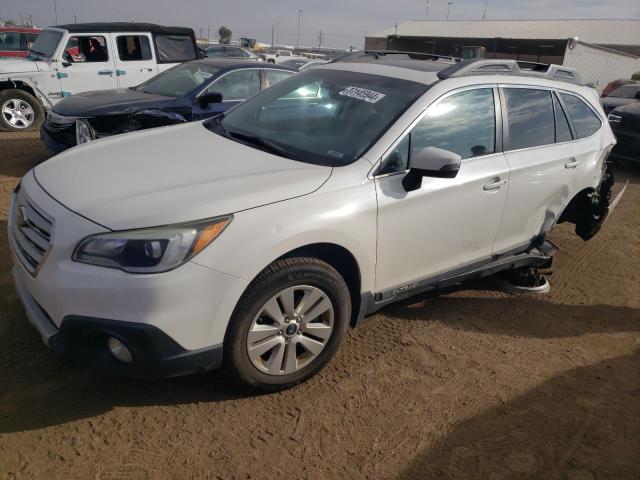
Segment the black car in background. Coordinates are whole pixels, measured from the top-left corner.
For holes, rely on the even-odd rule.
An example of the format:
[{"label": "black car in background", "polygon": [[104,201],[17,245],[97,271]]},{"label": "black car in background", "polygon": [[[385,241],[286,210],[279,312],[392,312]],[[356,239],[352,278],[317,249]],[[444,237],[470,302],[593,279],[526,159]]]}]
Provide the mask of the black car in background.
[{"label": "black car in background", "polygon": [[601,103],[606,114],[608,114],[616,108],[640,100],[640,82],[632,82],[620,86],[611,92],[608,96],[601,98]]},{"label": "black car in background", "polygon": [[619,158],[635,162],[640,163],[640,100],[614,109],[608,116],[609,122],[618,142],[612,152],[612,157]]},{"label": "black car in background", "polygon": [[144,129],[211,118],[219,115],[235,105],[269,87],[295,74],[294,70],[286,67],[247,60],[219,59],[202,59],[181,64],[156,76],[137,87],[80,93],[59,101],[48,114],[41,129],[41,139],[51,153],[58,153],[81,143],[85,143],[95,139]]}]

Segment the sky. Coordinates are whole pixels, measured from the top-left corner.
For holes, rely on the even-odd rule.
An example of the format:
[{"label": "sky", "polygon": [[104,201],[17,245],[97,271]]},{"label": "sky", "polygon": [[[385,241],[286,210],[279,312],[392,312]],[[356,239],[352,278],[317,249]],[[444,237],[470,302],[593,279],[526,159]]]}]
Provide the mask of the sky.
[{"label": "sky", "polygon": [[[302,9],[300,45],[318,46],[321,29],[323,33],[323,46],[347,48],[351,46],[362,49],[365,33],[369,34],[408,20],[425,19],[427,0],[178,0],[55,0],[58,23],[74,23],[74,16],[77,22],[102,21],[137,21],[192,27],[198,36],[202,32],[205,38],[209,27],[211,40],[216,39],[218,28],[223,24],[232,30],[233,38],[246,37],[270,44],[273,31],[280,44],[295,45],[297,38],[298,11]],[[487,0],[486,19],[578,19],[597,18],[640,19],[640,0]],[[0,0],[0,18],[19,20],[21,16],[31,15],[35,24],[42,26],[55,24],[54,0]],[[430,0],[429,20],[445,20],[451,2],[449,19],[454,20],[481,19],[486,0]]]}]

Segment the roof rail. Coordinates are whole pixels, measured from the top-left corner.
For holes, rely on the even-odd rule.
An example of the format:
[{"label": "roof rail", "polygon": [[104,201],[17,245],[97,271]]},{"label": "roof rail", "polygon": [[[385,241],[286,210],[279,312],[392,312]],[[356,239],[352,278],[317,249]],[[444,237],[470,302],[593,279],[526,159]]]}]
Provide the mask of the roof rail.
[{"label": "roof rail", "polygon": [[403,55],[413,60],[425,60],[436,61],[442,59],[457,62],[461,61],[461,59],[457,57],[419,52],[406,51],[384,50],[365,50],[351,53],[338,57],[333,60],[334,62],[346,60],[362,59],[371,58],[376,60],[393,55]]},{"label": "roof rail", "polygon": [[519,76],[526,76],[541,77],[553,80],[558,80],[580,85],[584,85],[580,73],[575,69],[554,64],[547,64],[505,59],[472,59],[468,60],[464,60],[441,71],[437,74],[440,79],[473,75],[482,75],[501,74]]}]

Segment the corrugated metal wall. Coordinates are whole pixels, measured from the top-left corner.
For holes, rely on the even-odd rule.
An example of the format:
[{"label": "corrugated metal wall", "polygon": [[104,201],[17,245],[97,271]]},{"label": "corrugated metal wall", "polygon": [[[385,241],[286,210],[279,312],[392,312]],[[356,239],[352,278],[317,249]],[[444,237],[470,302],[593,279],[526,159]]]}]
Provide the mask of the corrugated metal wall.
[{"label": "corrugated metal wall", "polygon": [[582,74],[584,81],[593,83],[597,91],[600,93],[606,84],[613,80],[630,78],[633,73],[640,71],[640,59],[619,54],[583,43],[578,43],[574,49],[567,49],[563,65],[577,69]]}]

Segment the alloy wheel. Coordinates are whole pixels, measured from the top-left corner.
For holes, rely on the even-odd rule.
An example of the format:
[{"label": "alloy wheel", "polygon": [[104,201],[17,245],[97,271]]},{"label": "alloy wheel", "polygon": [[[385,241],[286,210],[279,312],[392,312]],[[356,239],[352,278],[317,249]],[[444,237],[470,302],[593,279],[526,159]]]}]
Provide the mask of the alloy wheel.
[{"label": "alloy wheel", "polygon": [[35,119],[35,113],[32,107],[25,100],[13,98],[6,101],[3,103],[1,110],[2,115],[5,121],[11,126],[18,129],[25,129],[30,127],[33,123]]},{"label": "alloy wheel", "polygon": [[252,364],[262,372],[272,375],[285,375],[294,373],[314,361],[325,347],[332,335],[334,323],[334,307],[327,294],[318,288],[306,285],[300,285],[284,289],[272,297],[262,306],[252,322],[247,337],[247,352]]}]

